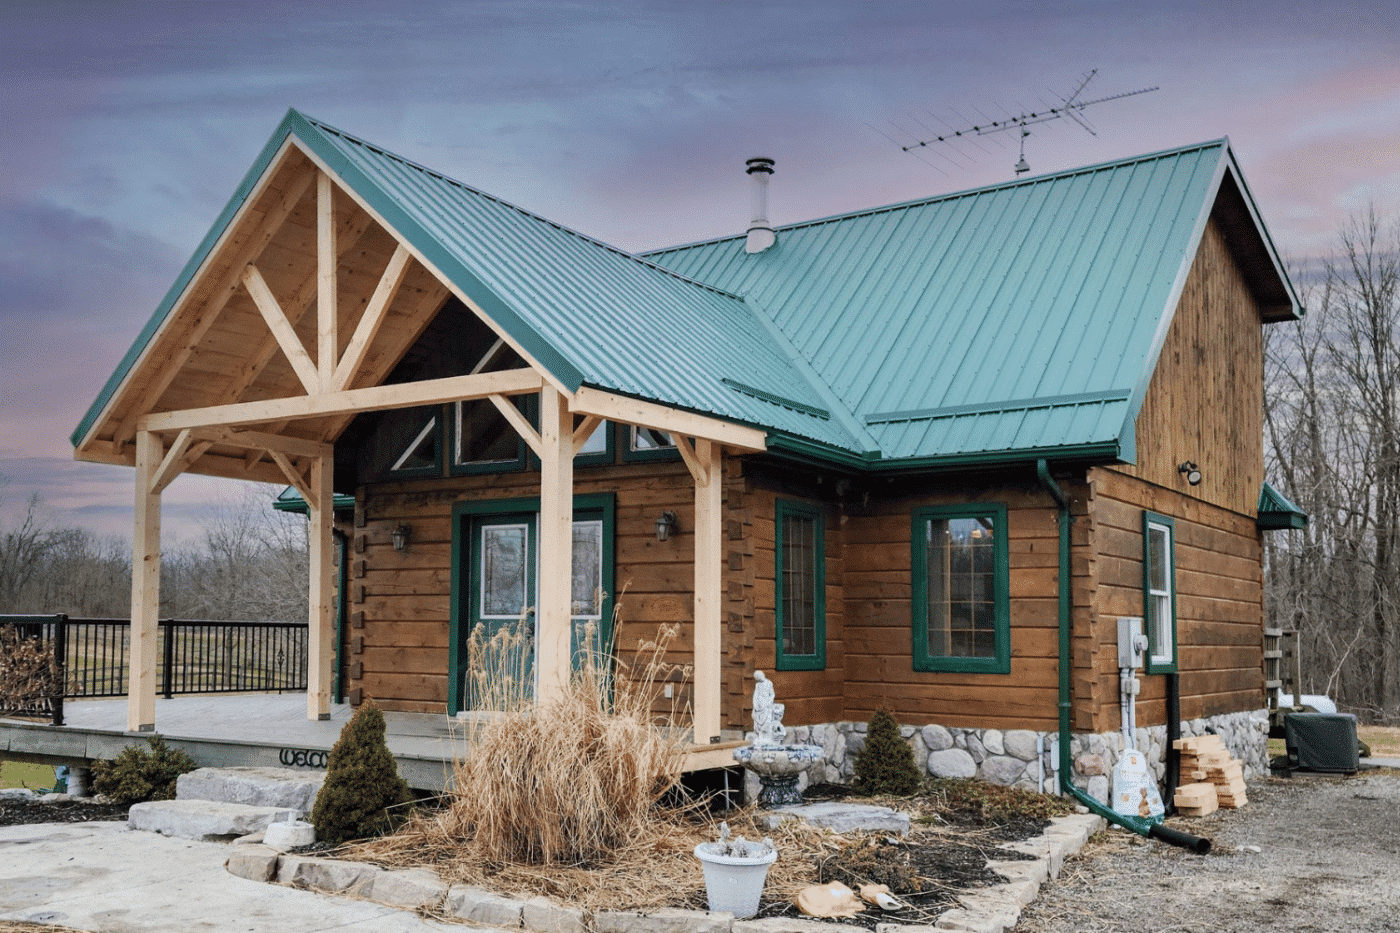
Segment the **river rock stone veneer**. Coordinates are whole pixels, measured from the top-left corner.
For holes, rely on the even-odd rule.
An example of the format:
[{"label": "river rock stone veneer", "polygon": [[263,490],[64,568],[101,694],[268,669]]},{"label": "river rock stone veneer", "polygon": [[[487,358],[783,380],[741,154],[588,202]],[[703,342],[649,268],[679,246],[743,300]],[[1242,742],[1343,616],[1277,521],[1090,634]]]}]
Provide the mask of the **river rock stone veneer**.
[{"label": "river rock stone veneer", "polygon": [[[1026,730],[971,729],[931,724],[922,726],[901,725],[901,734],[911,745],[917,766],[936,777],[974,777],[996,784],[1049,793],[1058,792],[1058,733]],[[849,783],[854,779],[854,760],[864,746],[866,722],[839,722],[788,728],[787,743],[820,745],[824,758],[799,778],[800,789],[818,782]],[[1262,709],[1181,722],[1181,736],[1188,737],[1212,733],[1220,735],[1232,756],[1243,762],[1246,779],[1268,775],[1267,711]],[[1110,774],[1124,748],[1121,731],[1098,734],[1074,734],[1070,750],[1075,784],[1106,805],[1110,798]],[[1165,775],[1166,726],[1151,726],[1137,729],[1134,741],[1153,768],[1159,782]],[[748,774],[745,783],[746,799],[752,800],[759,792],[757,777]]]}]

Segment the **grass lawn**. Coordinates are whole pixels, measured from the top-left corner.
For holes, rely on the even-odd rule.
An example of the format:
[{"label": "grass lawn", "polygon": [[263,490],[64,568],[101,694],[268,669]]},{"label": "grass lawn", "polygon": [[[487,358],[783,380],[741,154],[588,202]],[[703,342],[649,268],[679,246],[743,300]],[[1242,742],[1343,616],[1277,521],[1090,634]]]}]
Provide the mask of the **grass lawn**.
[{"label": "grass lawn", "polygon": [[4,760],[0,764],[0,789],[27,787],[31,789],[52,788],[55,782],[53,766]]}]

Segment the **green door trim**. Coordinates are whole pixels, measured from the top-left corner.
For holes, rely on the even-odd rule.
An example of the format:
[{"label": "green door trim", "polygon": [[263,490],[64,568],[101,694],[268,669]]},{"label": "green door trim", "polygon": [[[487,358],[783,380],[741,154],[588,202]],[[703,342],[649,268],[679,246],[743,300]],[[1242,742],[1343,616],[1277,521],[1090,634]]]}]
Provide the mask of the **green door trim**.
[{"label": "green door trim", "polygon": [[[470,595],[473,577],[471,527],[475,520],[484,517],[523,513],[538,513],[540,505],[538,496],[453,503],[452,532],[447,714],[451,716],[462,710],[461,669],[465,662],[461,648],[471,618]],[[615,495],[611,493],[577,494],[573,499],[574,520],[602,517],[602,579],[604,598],[601,609],[604,645],[610,636],[615,594]]]}]

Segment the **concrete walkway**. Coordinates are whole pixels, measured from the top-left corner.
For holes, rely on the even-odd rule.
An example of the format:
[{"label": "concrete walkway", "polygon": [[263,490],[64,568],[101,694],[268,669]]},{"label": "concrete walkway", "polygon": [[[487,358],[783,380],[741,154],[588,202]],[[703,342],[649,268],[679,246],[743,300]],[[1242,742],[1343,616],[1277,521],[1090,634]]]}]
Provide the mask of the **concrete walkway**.
[{"label": "concrete walkway", "polygon": [[132,831],[122,821],[70,824],[42,824],[0,828],[0,919],[46,922],[107,933],[310,933],[345,930],[372,933],[462,933],[463,927],[426,921],[412,913],[372,903],[234,878],[223,867],[230,848],[224,844],[191,841]]}]

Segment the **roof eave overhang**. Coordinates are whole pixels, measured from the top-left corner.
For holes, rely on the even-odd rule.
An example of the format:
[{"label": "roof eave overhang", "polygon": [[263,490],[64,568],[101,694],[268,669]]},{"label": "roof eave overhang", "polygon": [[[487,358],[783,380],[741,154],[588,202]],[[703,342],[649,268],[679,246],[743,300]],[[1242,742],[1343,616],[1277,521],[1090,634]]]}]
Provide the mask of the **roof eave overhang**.
[{"label": "roof eave overhang", "polygon": [[881,457],[878,452],[863,455],[800,438],[775,433],[768,436],[768,455],[802,464],[821,466],[841,472],[887,475],[957,472],[984,467],[998,467],[1035,462],[1042,459],[1051,461],[1106,464],[1123,462],[1121,443],[1119,439],[1042,448],[1014,449],[888,459]]}]

